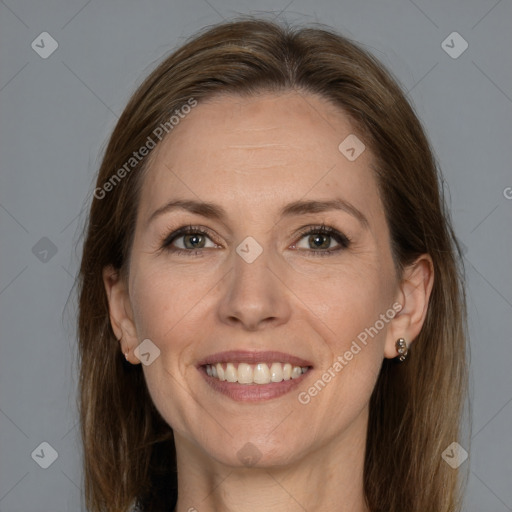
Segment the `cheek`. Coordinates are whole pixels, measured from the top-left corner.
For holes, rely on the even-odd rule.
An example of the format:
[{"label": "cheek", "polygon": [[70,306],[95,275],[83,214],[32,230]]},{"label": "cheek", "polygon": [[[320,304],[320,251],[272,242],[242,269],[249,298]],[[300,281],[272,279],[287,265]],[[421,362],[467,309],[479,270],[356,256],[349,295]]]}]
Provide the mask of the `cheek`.
[{"label": "cheek", "polygon": [[190,417],[190,402],[192,393],[188,386],[184,384],[195,370],[190,365],[193,349],[202,332],[203,312],[199,294],[206,281],[197,279],[192,280],[181,273],[155,265],[147,267],[138,269],[134,275],[130,288],[135,322],[139,341],[148,338],[159,348],[160,354],[150,365],[142,367],[149,393],[156,408],[169,425],[177,431],[186,434],[190,428],[185,419]]},{"label": "cheek", "polygon": [[326,309],[322,318],[328,329],[323,331],[325,335],[323,349],[330,354],[323,360],[314,380],[309,381],[307,386],[298,391],[304,393],[298,397],[301,404],[309,403],[321,425],[331,425],[327,428],[333,435],[341,428],[345,428],[367,406],[377,380],[384,356],[385,341],[388,324],[392,317],[385,317],[385,321],[380,318],[390,309],[384,290],[363,280],[333,291],[332,299]]},{"label": "cheek", "polygon": [[[351,404],[357,408],[369,399],[382,365],[387,329],[395,313],[392,309],[393,287],[392,273],[378,262],[365,261],[361,266],[354,265],[333,275],[328,279],[317,282],[315,298],[318,304],[311,307],[326,327],[321,332],[330,357],[322,361],[320,379],[329,389],[327,402],[335,405],[333,411],[342,406],[345,410]],[[316,387],[321,388],[322,382]]]},{"label": "cheek", "polygon": [[134,319],[139,337],[148,337],[156,343],[165,344],[165,340],[173,337],[176,341],[180,338],[173,334],[179,331],[184,320],[194,315],[194,311],[199,305],[201,290],[207,289],[205,276],[201,279],[191,279],[174,269],[165,268],[161,265],[150,265],[146,264],[140,266],[133,279],[130,289],[130,296],[133,306]]},{"label": "cheek", "polygon": [[331,344],[339,351],[344,351],[347,344],[362,332],[374,325],[381,315],[390,308],[392,296],[392,284],[387,271],[379,262],[373,261],[368,258],[360,258],[356,256],[349,259],[342,265],[327,267],[314,272],[290,275],[290,287],[299,298],[307,305],[313,316],[317,316],[326,327],[326,331]]},{"label": "cheek", "polygon": [[335,311],[331,307],[329,321],[336,336],[336,345],[339,351],[349,350],[351,343],[357,341],[365,348],[370,348],[385,337],[387,324],[379,320],[381,315],[385,313],[391,305],[388,300],[386,291],[359,283],[358,285],[340,292],[340,296]]}]

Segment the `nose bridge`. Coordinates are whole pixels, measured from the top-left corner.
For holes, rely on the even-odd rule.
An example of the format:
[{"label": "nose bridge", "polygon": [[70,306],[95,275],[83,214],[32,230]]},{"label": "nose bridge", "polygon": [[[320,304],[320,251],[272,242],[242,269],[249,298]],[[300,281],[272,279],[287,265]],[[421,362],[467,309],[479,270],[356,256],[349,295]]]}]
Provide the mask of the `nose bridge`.
[{"label": "nose bridge", "polygon": [[282,283],[274,274],[270,267],[276,265],[276,260],[273,256],[269,245],[264,246],[252,237],[247,237],[236,248],[233,255],[233,267],[226,280],[224,292],[219,308],[219,314],[222,321],[229,323],[239,323],[252,330],[256,329],[261,325],[271,322],[277,325],[286,321],[289,317],[290,309],[286,292]]}]

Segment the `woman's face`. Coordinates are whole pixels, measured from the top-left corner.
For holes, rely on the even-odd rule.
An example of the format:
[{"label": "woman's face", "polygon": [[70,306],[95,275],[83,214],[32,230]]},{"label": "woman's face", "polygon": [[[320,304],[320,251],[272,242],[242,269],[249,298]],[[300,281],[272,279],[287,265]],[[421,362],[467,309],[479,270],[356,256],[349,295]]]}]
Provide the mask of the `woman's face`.
[{"label": "woman's face", "polygon": [[[126,289],[118,282],[122,308],[110,305],[117,318],[132,352],[143,340],[150,339],[141,351],[151,363],[142,367],[155,407],[174,430],[176,439],[207,458],[231,465],[277,465],[291,463],[343,440],[357,439],[364,448],[369,400],[384,357],[395,357],[394,341],[401,336],[397,303],[402,297],[392,259],[389,232],[371,165],[373,157],[368,147],[357,157],[360,147],[348,118],[330,103],[312,94],[262,94],[249,99],[236,96],[218,97],[194,108],[156,149],[142,187]],[[192,225],[189,233],[175,232]],[[171,205],[179,200],[184,207]]]}]

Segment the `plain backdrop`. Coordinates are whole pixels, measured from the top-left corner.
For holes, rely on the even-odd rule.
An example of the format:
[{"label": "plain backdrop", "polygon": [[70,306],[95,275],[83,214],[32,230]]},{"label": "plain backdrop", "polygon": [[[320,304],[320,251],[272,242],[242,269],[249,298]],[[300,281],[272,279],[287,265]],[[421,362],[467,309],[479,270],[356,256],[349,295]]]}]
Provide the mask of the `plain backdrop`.
[{"label": "plain backdrop", "polygon": [[83,511],[81,460],[76,403],[76,341],[74,333],[75,299],[68,300],[74,283],[80,255],[80,232],[105,143],[132,91],[161,59],[199,29],[240,14],[261,14],[295,23],[324,22],[371,50],[400,80],[425,127],[445,176],[448,201],[458,237],[464,246],[467,275],[472,362],[471,371],[473,430],[469,453],[470,475],[465,512],[503,512],[512,510],[512,371],[511,320],[512,316],[511,213],[512,209],[511,136],[512,102],[512,2],[508,0],[435,1],[419,0],[278,0],[179,0],[175,1],[95,0],[0,0],[0,221],[1,243],[0,270],[0,512]]}]

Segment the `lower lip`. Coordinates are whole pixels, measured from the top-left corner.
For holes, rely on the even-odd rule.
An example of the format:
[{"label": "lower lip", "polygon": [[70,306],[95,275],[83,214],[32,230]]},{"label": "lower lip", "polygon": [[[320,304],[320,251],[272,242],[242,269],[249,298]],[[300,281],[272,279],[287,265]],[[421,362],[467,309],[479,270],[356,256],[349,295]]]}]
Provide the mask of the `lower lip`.
[{"label": "lower lip", "polygon": [[311,369],[297,378],[282,381],[277,383],[261,384],[242,384],[223,381],[208,375],[204,367],[200,367],[199,370],[207,382],[214,390],[223,394],[236,401],[245,402],[254,402],[270,400],[282,396],[296,388],[304,379]]}]

